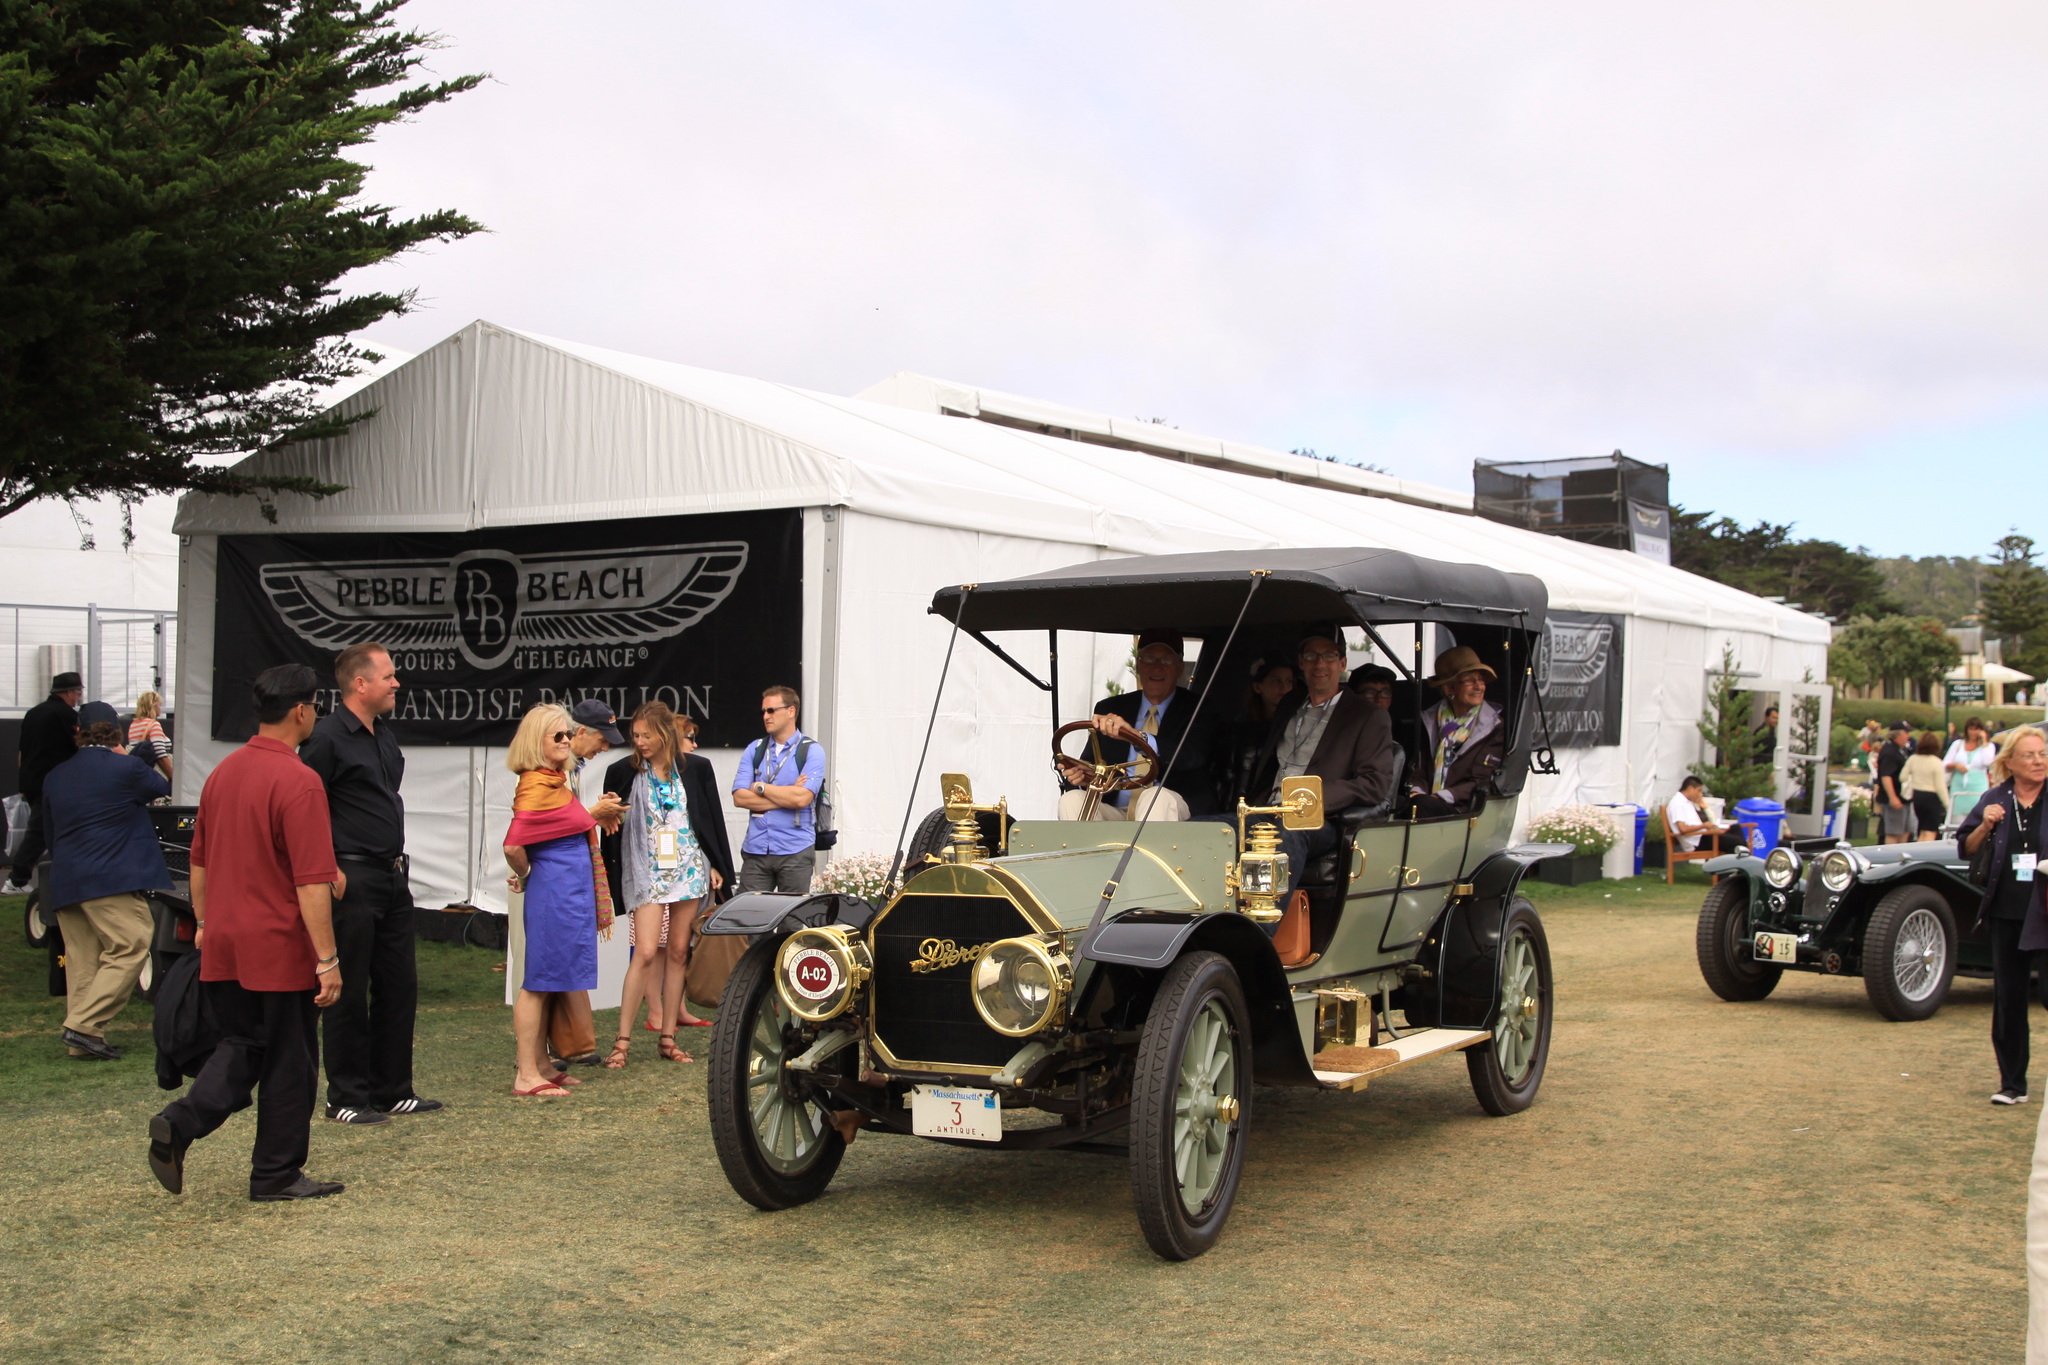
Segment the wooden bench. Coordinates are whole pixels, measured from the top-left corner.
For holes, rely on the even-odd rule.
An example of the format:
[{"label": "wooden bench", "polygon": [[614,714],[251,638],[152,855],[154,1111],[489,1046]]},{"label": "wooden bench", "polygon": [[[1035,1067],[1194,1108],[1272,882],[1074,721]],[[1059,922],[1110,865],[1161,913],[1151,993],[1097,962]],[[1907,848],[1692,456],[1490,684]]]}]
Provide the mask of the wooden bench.
[{"label": "wooden bench", "polygon": [[[1722,855],[1721,838],[1740,829],[1744,847],[1753,847],[1759,829],[1754,823],[1738,822],[1729,827],[1701,835],[1702,846],[1692,851],[1682,851],[1677,844],[1677,839],[1667,823],[1665,830],[1665,850],[1667,885],[1675,884],[1675,866],[1680,862],[1708,860]],[[1719,883],[1717,874],[1710,879],[1715,884]]]}]

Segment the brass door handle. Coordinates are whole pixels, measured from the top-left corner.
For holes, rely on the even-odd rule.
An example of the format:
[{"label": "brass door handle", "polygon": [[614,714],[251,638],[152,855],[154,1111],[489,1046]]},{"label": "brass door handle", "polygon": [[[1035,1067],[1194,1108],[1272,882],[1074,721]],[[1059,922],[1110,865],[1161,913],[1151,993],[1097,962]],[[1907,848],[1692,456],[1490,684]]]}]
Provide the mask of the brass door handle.
[{"label": "brass door handle", "polygon": [[1406,887],[1416,886],[1421,880],[1421,869],[1413,867],[1403,867],[1401,871],[1401,884]]}]

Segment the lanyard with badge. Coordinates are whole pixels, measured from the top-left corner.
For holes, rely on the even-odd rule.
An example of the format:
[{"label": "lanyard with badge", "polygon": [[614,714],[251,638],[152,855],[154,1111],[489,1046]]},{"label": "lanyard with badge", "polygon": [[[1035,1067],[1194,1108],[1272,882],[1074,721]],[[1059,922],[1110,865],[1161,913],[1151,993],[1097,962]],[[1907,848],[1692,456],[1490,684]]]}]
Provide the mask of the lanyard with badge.
[{"label": "lanyard with badge", "polygon": [[[2012,864],[2015,882],[2032,882],[2038,863],[2038,828],[2039,797],[2032,806],[2022,806],[2014,796],[2015,837]],[[2029,818],[2036,820],[2030,829]]]},{"label": "lanyard with badge", "polygon": [[[675,812],[681,805],[679,773],[672,769],[668,781],[657,780],[650,769],[648,779],[657,818]],[[672,870],[680,865],[679,831],[665,823],[655,831],[655,866],[661,870]]]}]

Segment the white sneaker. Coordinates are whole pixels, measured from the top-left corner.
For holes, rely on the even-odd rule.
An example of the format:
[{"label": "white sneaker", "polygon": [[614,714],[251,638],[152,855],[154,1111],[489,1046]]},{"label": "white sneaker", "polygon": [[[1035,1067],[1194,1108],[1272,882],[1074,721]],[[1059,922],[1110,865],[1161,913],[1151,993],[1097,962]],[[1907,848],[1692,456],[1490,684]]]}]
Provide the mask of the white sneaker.
[{"label": "white sneaker", "polygon": [[1991,1102],[1995,1105],[2017,1105],[2026,1103],[2029,1098],[2027,1093],[2008,1090],[2002,1090],[1991,1095]]}]

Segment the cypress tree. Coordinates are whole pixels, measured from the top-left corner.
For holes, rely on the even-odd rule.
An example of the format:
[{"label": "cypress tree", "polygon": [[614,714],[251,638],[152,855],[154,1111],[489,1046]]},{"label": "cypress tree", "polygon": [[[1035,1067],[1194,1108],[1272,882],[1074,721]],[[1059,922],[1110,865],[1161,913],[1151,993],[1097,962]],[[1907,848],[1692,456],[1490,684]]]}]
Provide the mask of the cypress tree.
[{"label": "cypress tree", "polygon": [[409,307],[411,293],[340,293],[338,278],[425,242],[463,237],[479,226],[453,210],[408,217],[359,199],[368,167],[346,155],[385,127],[473,87],[481,77],[413,82],[433,38],[394,23],[399,0],[0,0],[0,413],[0,517],[41,498],[124,497],[189,489],[226,493],[333,492],[306,479],[245,480],[202,461],[280,441],[335,435],[346,423],[316,420],[319,390],[377,359],[346,338]]}]

